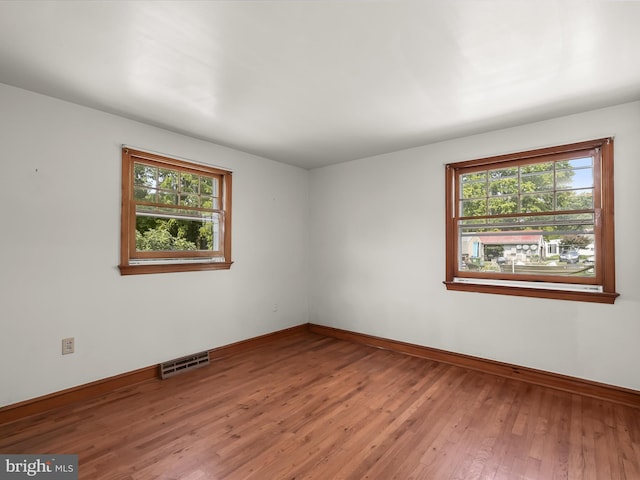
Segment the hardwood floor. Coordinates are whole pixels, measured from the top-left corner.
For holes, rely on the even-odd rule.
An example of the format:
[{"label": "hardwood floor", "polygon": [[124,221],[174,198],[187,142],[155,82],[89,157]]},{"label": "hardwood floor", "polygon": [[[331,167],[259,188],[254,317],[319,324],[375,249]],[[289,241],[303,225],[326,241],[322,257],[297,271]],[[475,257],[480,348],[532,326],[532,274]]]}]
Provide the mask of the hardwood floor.
[{"label": "hardwood floor", "polygon": [[178,479],[185,480],[247,479],[264,480],[295,479],[405,479],[604,479],[640,480],[640,410],[375,348],[304,332],[277,340],[270,344],[215,361],[210,366],[166,380],[151,380],[95,398],[0,426],[0,453],[78,453],[80,478],[90,480]]}]

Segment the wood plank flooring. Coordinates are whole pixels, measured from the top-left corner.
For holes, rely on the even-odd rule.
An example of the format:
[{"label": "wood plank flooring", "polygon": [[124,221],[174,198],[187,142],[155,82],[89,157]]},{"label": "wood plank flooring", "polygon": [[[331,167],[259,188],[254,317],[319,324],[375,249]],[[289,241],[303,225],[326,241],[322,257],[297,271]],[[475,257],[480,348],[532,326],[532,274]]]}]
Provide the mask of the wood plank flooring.
[{"label": "wood plank flooring", "polygon": [[210,366],[162,381],[151,380],[98,397],[0,426],[0,453],[78,453],[80,478],[88,480],[194,480],[243,479],[266,480],[294,479],[459,480],[567,479],[640,480],[640,410],[370,347],[305,332],[280,339],[267,345],[214,361]]}]

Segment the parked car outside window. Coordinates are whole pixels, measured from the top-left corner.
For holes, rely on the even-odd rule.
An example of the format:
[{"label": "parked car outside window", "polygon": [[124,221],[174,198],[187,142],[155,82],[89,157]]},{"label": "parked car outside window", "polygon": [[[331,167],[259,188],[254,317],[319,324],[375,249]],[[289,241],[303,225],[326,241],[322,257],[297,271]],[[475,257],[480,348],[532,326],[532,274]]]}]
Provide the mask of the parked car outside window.
[{"label": "parked car outside window", "polygon": [[579,254],[577,250],[573,249],[566,249],[568,250],[564,250],[560,253],[559,260],[563,262],[570,263],[577,263],[579,260]]}]

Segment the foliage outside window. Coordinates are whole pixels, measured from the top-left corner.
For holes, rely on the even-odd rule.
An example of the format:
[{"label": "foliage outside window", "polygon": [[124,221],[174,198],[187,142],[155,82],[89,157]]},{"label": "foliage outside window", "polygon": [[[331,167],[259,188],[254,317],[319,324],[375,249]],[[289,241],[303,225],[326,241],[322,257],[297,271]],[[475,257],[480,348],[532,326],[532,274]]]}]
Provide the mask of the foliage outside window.
[{"label": "foliage outside window", "polygon": [[231,172],[225,170],[161,156],[124,147],[122,153],[121,263],[119,267],[122,274],[132,274],[221,269],[230,269],[231,262]]},{"label": "foliage outside window", "polygon": [[606,303],[613,303],[618,295],[615,291],[614,230],[613,205],[613,139],[608,138],[586,142],[446,165],[446,285],[447,289]]}]

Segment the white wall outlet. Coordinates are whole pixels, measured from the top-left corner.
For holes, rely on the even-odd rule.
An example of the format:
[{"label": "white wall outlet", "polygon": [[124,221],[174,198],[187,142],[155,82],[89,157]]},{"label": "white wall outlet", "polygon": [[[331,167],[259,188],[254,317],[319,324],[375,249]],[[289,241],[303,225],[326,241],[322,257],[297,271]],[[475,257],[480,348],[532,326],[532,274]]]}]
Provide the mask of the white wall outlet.
[{"label": "white wall outlet", "polygon": [[272,307],[272,311],[275,312],[277,312],[279,308],[279,305],[276,303],[274,303]]},{"label": "white wall outlet", "polygon": [[62,353],[63,355],[70,354],[74,353],[74,337],[68,337],[70,338],[66,338],[62,339]]}]

